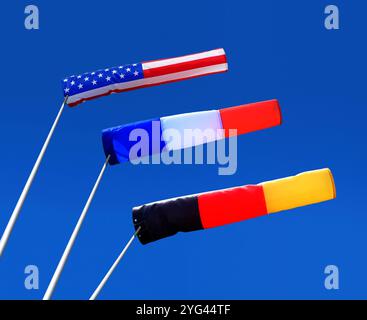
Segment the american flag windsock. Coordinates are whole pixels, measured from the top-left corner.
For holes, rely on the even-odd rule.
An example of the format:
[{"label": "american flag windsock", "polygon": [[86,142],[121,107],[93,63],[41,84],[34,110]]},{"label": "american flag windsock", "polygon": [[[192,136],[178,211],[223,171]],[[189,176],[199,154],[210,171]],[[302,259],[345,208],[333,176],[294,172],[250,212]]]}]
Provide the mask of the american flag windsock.
[{"label": "american flag windsock", "polygon": [[214,50],[172,58],[149,61],[140,63],[128,64],[99,70],[78,75],[74,75],[64,79],[62,82],[64,97],[68,96],[67,105],[74,106],[88,100],[114,93],[152,86],[206,75],[224,72],[228,70],[228,66],[224,49],[216,49]]},{"label": "american flag windsock", "polygon": [[[137,142],[131,139],[131,133],[135,130],[143,130],[149,135],[149,146],[141,150],[139,158],[149,156],[166,151],[178,150],[191,147],[229,137],[232,135],[239,135],[276,126],[281,124],[281,111],[277,100],[259,102],[215,110],[187,113],[157,118],[106,129],[102,131],[102,138],[103,146],[106,157],[109,155],[109,164],[113,165],[124,162],[135,160],[131,154],[131,150]],[[204,135],[202,140],[198,139],[193,139],[188,141],[172,142],[169,138],[169,133],[172,129],[179,133],[181,137],[185,137],[185,130],[199,130],[204,133],[208,128],[213,134],[211,135]],[[235,133],[230,129],[236,129]]]},{"label": "american flag windsock", "polygon": [[177,198],[155,202],[133,208],[133,222],[136,230],[140,227],[138,236],[141,243],[146,244],[175,234],[179,232],[185,232],[211,228],[241,221],[273,213],[334,199],[336,195],[333,177],[329,168],[305,172],[294,176],[266,182],[255,185],[247,185]]}]

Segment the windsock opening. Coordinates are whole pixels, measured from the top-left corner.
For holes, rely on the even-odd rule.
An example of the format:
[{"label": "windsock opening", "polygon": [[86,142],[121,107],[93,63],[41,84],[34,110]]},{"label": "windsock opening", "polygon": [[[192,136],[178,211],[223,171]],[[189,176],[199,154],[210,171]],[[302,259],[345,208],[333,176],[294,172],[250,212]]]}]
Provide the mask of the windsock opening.
[{"label": "windsock opening", "polygon": [[[162,129],[160,123],[160,118],[137,122],[112,128],[106,129],[102,131],[102,142],[106,158],[110,154],[109,164],[112,165],[133,160],[138,157],[140,158],[152,155],[153,154],[161,152],[165,146],[165,141],[161,141]],[[136,153],[131,153],[133,146],[138,146]],[[145,140],[141,139],[145,136]]]}]

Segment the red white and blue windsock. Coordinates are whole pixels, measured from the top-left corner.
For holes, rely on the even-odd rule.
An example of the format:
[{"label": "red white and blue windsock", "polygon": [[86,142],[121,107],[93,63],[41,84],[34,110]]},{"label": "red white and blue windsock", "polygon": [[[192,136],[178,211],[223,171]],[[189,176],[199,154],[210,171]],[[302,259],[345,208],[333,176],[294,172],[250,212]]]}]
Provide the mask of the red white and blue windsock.
[{"label": "red white and blue windsock", "polygon": [[273,213],[334,199],[336,195],[333,177],[330,169],[322,169],[302,173],[298,175],[266,182],[255,185],[247,185],[204,193],[176,198],[147,204],[133,208],[133,221],[136,231],[139,227],[138,238],[143,245],[175,234],[179,232],[185,232],[211,228],[245,220]]},{"label": "red white and blue windsock", "polygon": [[[171,151],[191,147],[229,137],[232,135],[239,135],[276,126],[281,124],[281,111],[277,100],[266,101],[248,104],[216,110],[205,111],[181,114],[153,119],[124,125],[103,130],[102,135],[103,145],[106,157],[110,156],[109,161],[111,165],[134,160],[131,156],[131,149],[137,144],[136,139],[132,138],[132,133],[141,130],[149,137],[148,147],[141,150],[139,157],[140,158],[167,151]],[[175,130],[181,137],[185,137],[185,131],[190,129],[204,132],[208,129],[216,133],[211,135],[205,135],[202,140],[198,139],[187,140],[175,142],[170,141],[169,134],[170,130]]]},{"label": "red white and blue windsock", "polygon": [[146,87],[212,74],[228,71],[228,67],[224,48],[172,58],[156,60],[138,63],[122,65],[103,69],[78,75],[74,75],[67,78],[62,81],[64,96],[68,96],[67,103],[70,106],[74,106],[82,102],[113,93],[121,92]]}]

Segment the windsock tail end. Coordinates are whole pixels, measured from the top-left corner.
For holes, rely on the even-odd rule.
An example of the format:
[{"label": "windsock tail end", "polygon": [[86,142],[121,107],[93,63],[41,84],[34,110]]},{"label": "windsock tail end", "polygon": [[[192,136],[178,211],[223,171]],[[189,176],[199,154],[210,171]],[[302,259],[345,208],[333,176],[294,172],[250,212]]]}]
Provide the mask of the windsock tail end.
[{"label": "windsock tail end", "polygon": [[262,183],[264,191],[268,213],[272,213],[326,201],[336,198],[336,189],[332,173],[330,169],[326,168],[325,169],[315,170],[302,173],[295,176],[284,178]]}]

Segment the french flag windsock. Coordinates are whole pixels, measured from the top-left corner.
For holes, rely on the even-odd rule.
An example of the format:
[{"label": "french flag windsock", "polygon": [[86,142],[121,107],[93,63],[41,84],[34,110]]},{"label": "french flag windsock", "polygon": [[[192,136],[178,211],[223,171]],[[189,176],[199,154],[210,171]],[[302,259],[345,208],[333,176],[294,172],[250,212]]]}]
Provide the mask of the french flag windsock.
[{"label": "french flag windsock", "polygon": [[147,204],[133,208],[133,221],[136,231],[140,227],[138,235],[140,242],[144,244],[174,235],[178,232],[185,232],[211,228],[245,220],[273,213],[334,199],[336,195],[333,177],[329,168],[305,172],[294,176],[253,185],[242,186],[193,195],[166,200]]},{"label": "french flag windsock", "polygon": [[113,93],[121,92],[146,87],[202,76],[212,74],[224,72],[228,70],[228,68],[225,51],[221,48],[205,52],[178,57],[117,66],[77,75],[70,76],[62,81],[64,96],[68,96],[67,103],[70,106],[74,106],[82,102]]},{"label": "french flag windsock", "polygon": [[[239,135],[276,126],[281,124],[281,111],[277,100],[266,101],[215,110],[197,112],[168,116],[124,125],[117,127],[106,129],[102,131],[102,138],[104,150],[106,157],[109,155],[109,164],[113,165],[123,162],[134,160],[130,152],[137,142],[134,136],[134,132],[144,131],[149,137],[149,146],[141,150],[139,158],[162,152],[183,149],[229,137],[232,135]],[[174,130],[178,133],[180,137],[185,137],[185,130],[198,130],[203,133],[208,132],[208,128],[212,134],[205,134],[201,139],[192,139],[177,141],[171,141],[169,134]]]}]

